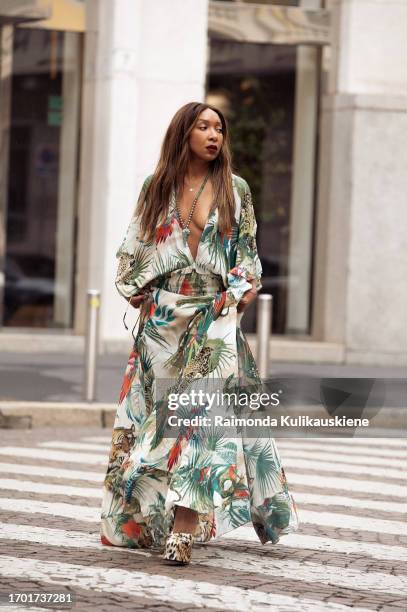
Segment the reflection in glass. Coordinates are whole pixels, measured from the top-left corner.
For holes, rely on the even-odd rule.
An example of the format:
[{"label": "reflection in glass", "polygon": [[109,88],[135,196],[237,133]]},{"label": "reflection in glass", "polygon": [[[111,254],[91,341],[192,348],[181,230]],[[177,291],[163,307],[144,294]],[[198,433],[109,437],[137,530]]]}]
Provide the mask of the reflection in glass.
[{"label": "reflection in glass", "polygon": [[[257,238],[263,269],[263,292],[273,294],[273,332],[282,334],[286,332],[290,222],[290,209],[292,182],[293,132],[295,93],[296,48],[292,46],[276,46],[237,42],[212,38],[210,48],[210,63],[207,92],[207,100],[220,106],[226,113],[230,123],[234,166],[236,172],[244,177],[251,187],[258,225]],[[252,305],[241,322],[246,332],[255,332],[255,309]]]},{"label": "reflection in glass", "polygon": [[67,328],[72,326],[74,246],[76,165],[77,157],[77,130],[79,90],[79,35],[74,33],[28,28],[15,28],[13,50],[7,215],[3,326]]}]

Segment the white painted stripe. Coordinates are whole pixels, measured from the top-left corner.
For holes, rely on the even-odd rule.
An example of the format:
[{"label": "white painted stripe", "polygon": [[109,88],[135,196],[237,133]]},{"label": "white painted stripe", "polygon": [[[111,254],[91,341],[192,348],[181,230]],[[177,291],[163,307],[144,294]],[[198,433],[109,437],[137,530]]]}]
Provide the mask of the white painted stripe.
[{"label": "white painted stripe", "polygon": [[371,510],[377,510],[385,512],[391,512],[406,513],[407,508],[406,503],[379,501],[370,498],[366,499],[353,498],[336,495],[325,495],[321,494],[307,493],[296,491],[295,494],[295,499],[298,504],[317,504],[325,507],[334,505],[343,506],[347,508],[361,508]]},{"label": "white painted stripe", "polygon": [[46,502],[29,499],[14,499],[0,498],[0,510],[2,510],[32,514],[37,513],[76,519],[87,522],[99,522],[101,512],[100,508],[83,506],[64,503],[58,503]]},{"label": "white painted stripe", "polygon": [[316,443],[308,444],[294,443],[283,441],[279,441],[277,445],[279,449],[285,450],[288,449],[305,451],[309,452],[318,451],[326,453],[330,455],[334,452],[338,454],[338,458],[342,458],[345,456],[354,456],[360,455],[370,457],[385,457],[392,458],[396,456],[399,458],[407,458],[407,450],[396,449],[392,447],[387,449],[385,448],[368,448],[364,446],[359,446],[355,441],[355,443],[350,450],[348,445],[347,447],[337,444],[320,444]]},{"label": "white painted stripe", "polygon": [[281,541],[283,546],[294,548],[312,549],[322,551],[326,551],[349,554],[353,553],[362,556],[391,561],[407,561],[407,547],[366,542],[313,536],[309,536],[298,534],[287,534]]},{"label": "white painted stripe", "polygon": [[[308,535],[303,535],[298,532],[282,536],[278,546],[289,547],[295,549],[305,549],[348,554],[354,553],[362,556],[391,561],[407,561],[407,547],[380,544],[361,541],[356,541]],[[260,543],[253,527],[250,525],[239,527],[239,528],[220,537],[220,538]],[[266,546],[270,547],[271,543]]]},{"label": "white painted stripe", "polygon": [[[381,592],[393,593],[399,595],[405,583],[405,577],[388,575],[381,572],[366,572],[355,569],[348,569],[341,567],[339,573],[337,565],[324,566],[321,576],[321,564],[307,561],[295,561],[270,558],[265,555],[260,556],[247,552],[241,553],[224,549],[216,549],[216,556],[213,547],[194,547],[194,562],[216,567],[226,567],[246,574],[248,571],[269,577],[278,577],[295,576],[295,580],[299,580],[309,583],[315,582],[355,589],[355,583],[359,589]],[[0,523],[0,538],[8,540],[26,541],[41,544],[50,544],[63,548],[90,548],[98,550],[119,551],[127,550],[120,547],[107,547],[100,544],[99,535],[39,527],[24,526]],[[151,552],[135,551],[145,556],[151,556]]]},{"label": "white painted stripe", "polygon": [[343,466],[343,469],[348,469],[347,465],[374,467],[384,465],[388,468],[398,468],[397,477],[400,477],[400,471],[407,470],[407,462],[404,458],[397,459],[389,457],[383,458],[378,458],[377,456],[362,454],[364,455],[354,455],[353,450],[350,454],[349,451],[345,454],[338,454],[338,452],[321,452],[301,449],[297,450],[285,448],[282,452],[284,458],[289,457],[313,460],[317,460],[325,463],[334,460],[336,465]]},{"label": "white painted stripe", "polygon": [[[115,546],[107,547],[100,543],[99,533],[88,534],[83,532],[68,531],[52,528],[41,527],[32,525],[28,526],[6,523],[0,523],[0,538],[34,542],[42,544],[47,543],[63,547],[84,548],[92,548],[103,550],[136,553],[140,555],[151,556],[151,552]],[[324,552],[334,552],[340,554],[356,554],[371,558],[389,561],[407,561],[407,547],[395,546],[365,542],[349,541],[323,537],[302,535],[298,533],[285,535],[277,545],[295,549],[313,550]],[[220,537],[217,541],[220,542],[222,539],[260,543],[252,526],[243,526]],[[212,543],[216,547],[216,540],[211,543],[210,549],[213,553]],[[195,544],[196,551],[202,548],[199,544]],[[222,554],[222,549],[217,548],[216,553]],[[269,544],[266,549],[270,549],[273,545]]]},{"label": "white painted stripe", "polygon": [[99,533],[88,533],[76,531],[71,531],[53,528],[49,528],[30,525],[23,525],[11,523],[0,523],[0,539],[9,540],[25,541],[40,544],[46,544],[60,547],[75,548],[89,548],[105,552],[124,552],[149,557],[153,556],[151,552],[124,547],[114,546],[106,546],[101,543]]},{"label": "white painted stripe", "polygon": [[[38,444],[38,447],[64,450],[87,451],[95,451],[93,452],[103,451],[108,454],[110,450],[110,445],[82,443],[77,442],[51,441]],[[307,459],[321,460],[325,462],[331,460],[332,462],[333,455],[332,451],[324,452],[313,451],[304,447],[299,448],[285,447],[284,457],[297,457]],[[366,453],[366,448],[364,454],[360,456],[349,455],[349,450],[347,449],[345,454],[341,455],[335,454],[335,465],[340,464],[350,464],[353,466],[362,465],[376,467],[377,463],[372,455]],[[407,469],[407,464],[402,458],[396,459],[392,456],[385,459],[386,470],[379,469],[376,475],[381,475],[385,472],[391,474],[391,470],[387,469],[392,467],[402,469]],[[393,477],[397,478],[401,477],[398,470]]]},{"label": "white painted stripe", "polygon": [[232,610],[236,612],[246,612],[251,609],[262,610],[259,606],[289,606],[292,611],[310,612],[330,610],[340,612],[347,610],[354,612],[366,612],[366,609],[322,602],[309,599],[300,599],[273,593],[266,593],[259,590],[246,589],[225,585],[221,585],[185,579],[151,575],[139,571],[110,568],[102,568],[34,559],[25,559],[0,556],[0,573],[6,578],[14,578],[29,579],[33,581],[43,581],[85,589],[97,588],[98,592],[104,592],[125,594],[131,602],[132,596],[190,605],[197,607],[206,607],[221,610]]},{"label": "white painted stripe", "polygon": [[109,454],[110,448],[110,444],[96,444],[77,442],[53,441],[38,443],[37,447],[46,448],[50,448],[64,450],[92,451],[94,452],[101,451]]},{"label": "white painted stripe", "polygon": [[[296,492],[295,497],[297,503],[317,504],[325,507],[335,505],[343,506],[347,508],[361,508],[386,512],[406,513],[406,504],[382,501],[376,501],[372,499],[363,499],[331,495],[322,495],[310,493]],[[41,493],[49,495],[58,494],[98,498],[102,498],[102,488],[98,489],[85,487],[78,487],[12,479],[0,479],[0,488],[19,491],[25,491]],[[65,470],[63,476],[56,468],[45,468],[30,466],[30,471],[26,470],[27,466],[23,466],[11,464],[3,464],[7,468],[3,469],[0,463],[0,471],[19,474],[43,476],[56,476],[63,478],[92,481],[100,484],[103,480],[102,475]],[[9,465],[13,470],[7,469]]]},{"label": "white painted stripe", "polygon": [[24,492],[32,492],[47,495],[62,495],[98,498],[102,498],[102,491],[96,488],[84,487],[77,487],[66,485],[60,485],[21,480],[9,479],[0,479],[0,489],[5,489]]},{"label": "white painted stripe", "polygon": [[340,438],[340,437],[331,438],[325,437],[313,437],[291,438],[286,437],[277,439],[285,442],[291,441],[295,446],[298,441],[311,441],[314,443],[320,443],[329,446],[332,444],[338,444],[346,446],[352,445],[369,446],[398,447],[403,449],[407,449],[407,438],[405,437],[398,438],[378,437],[355,437],[351,438],[347,437]]},{"label": "white painted stripe", "polygon": [[99,483],[103,482],[105,476],[105,472],[80,471],[44,466],[40,466],[24,464],[0,463],[0,473],[48,477],[73,480],[83,480],[91,482]]},{"label": "white painted stripe", "polygon": [[41,612],[48,611],[53,608],[47,607],[41,607],[43,608],[28,606],[14,606],[14,605],[10,607],[6,606],[1,606],[1,612],[27,612],[28,609],[29,611],[30,612]]},{"label": "white painted stripe", "polygon": [[[407,452],[407,438],[395,438],[377,437],[363,438],[359,437],[349,438],[324,438],[322,437],[292,438],[285,437],[276,439],[276,445],[291,445],[295,448],[302,445],[304,448],[315,445],[320,445],[325,447],[338,446],[339,449],[350,445],[354,448],[368,446],[372,447],[368,452],[376,450],[384,451],[387,447],[403,449]],[[97,443],[103,443],[110,444],[111,440],[111,435],[107,436],[100,436],[84,437],[79,440],[84,442]],[[399,451],[391,450],[392,454]],[[366,449],[362,452],[367,452]]]},{"label": "white painted stripe", "polygon": [[[346,554],[357,554],[376,559],[391,561],[407,561],[407,547],[394,546],[372,543],[351,541],[313,536],[307,536],[296,533],[287,535],[280,541],[279,546],[297,549],[315,550],[325,552],[332,552]],[[149,552],[115,546],[107,547],[100,543],[99,534],[89,534],[82,532],[69,531],[40,527],[32,525],[28,526],[5,523],[0,523],[0,538],[11,539],[41,543],[51,543],[55,545],[77,548],[95,548],[99,550],[104,550],[134,553],[146,556],[152,556]],[[260,542],[252,526],[244,526],[220,537],[218,541],[225,539],[233,539],[237,541]],[[197,550],[200,550],[200,546],[196,544]],[[217,553],[221,553],[221,549],[217,549]],[[216,546],[216,540],[212,543]]]},{"label": "white painted stripe", "polygon": [[316,512],[303,509],[299,511],[299,517],[302,522],[331,527],[349,529],[360,531],[377,532],[400,535],[398,534],[407,535],[407,523],[403,522],[369,518],[330,512]]},{"label": "white painted stripe", "polygon": [[337,462],[335,458],[331,457],[335,461],[329,461],[323,457],[319,460],[312,461],[302,457],[300,453],[296,454],[292,453],[293,458],[290,453],[284,453],[282,461],[286,467],[291,468],[317,470],[323,472],[342,472],[346,474],[368,475],[377,477],[377,479],[385,478],[383,479],[392,478],[399,479],[406,475],[401,469],[395,470],[386,468],[376,467],[376,464],[369,466],[356,465]]},{"label": "white painted stripe", "polygon": [[[312,483],[312,486],[323,487],[338,488],[346,490],[361,491],[375,494],[378,493],[400,497],[407,497],[407,486],[399,485],[378,481],[372,481],[352,480],[347,478],[327,477],[315,476],[304,474],[304,467],[301,462],[301,473],[296,473],[293,471],[288,474],[286,473],[289,482],[296,482],[302,485]],[[0,454],[20,456],[55,461],[86,463],[90,464],[107,466],[108,458],[104,455],[82,454],[75,452],[67,452],[33,448],[5,447],[0,450]],[[320,464],[317,466],[322,469]]]},{"label": "white painted stripe", "polygon": [[[355,449],[359,449],[365,453],[376,450],[382,452],[387,451],[393,454],[399,451],[394,448],[407,451],[407,438],[311,438],[291,438],[286,437],[276,439],[276,444],[291,446],[294,448],[308,448],[316,446],[320,446],[324,448],[335,446],[339,449],[350,445]],[[111,435],[107,436],[80,437],[80,441],[85,443],[110,445],[111,441]],[[366,449],[365,446],[371,446],[372,448]]]},{"label": "white painted stripe", "polygon": [[[314,512],[303,509],[299,509],[299,519],[304,526],[307,523],[337,528],[344,528],[361,531],[380,532],[394,534],[402,534],[407,533],[407,528],[405,523],[394,521],[390,521],[379,519],[372,519],[366,520],[366,518],[351,515],[328,512]],[[35,513],[40,513],[58,516],[63,516],[80,520],[100,522],[100,507],[87,507],[64,503],[23,499],[14,499],[0,498],[0,509],[18,512]]]},{"label": "white painted stripe", "polygon": [[[336,471],[340,464],[350,464],[349,468],[343,470],[355,474],[366,474],[378,476],[387,476],[391,478],[403,478],[403,474],[398,471],[394,471],[387,469],[390,467],[400,468],[406,470],[404,475],[407,479],[407,452],[405,462],[400,458],[394,458],[394,451],[390,451],[391,455],[385,462],[379,457],[370,456],[368,450],[363,451],[364,455],[355,457],[353,454],[349,455],[349,448],[347,455],[338,455],[332,448],[324,449],[327,453],[320,453],[316,452],[309,446],[300,450],[296,447],[295,449],[290,446],[278,445],[285,450],[284,457],[291,458],[314,459],[324,461],[324,465],[331,459],[335,458],[335,464],[328,463],[326,468],[320,468],[326,471],[331,471],[331,465],[335,465]],[[95,452],[100,451],[104,451],[106,457],[110,449],[109,445],[95,444],[88,444],[76,442],[65,442],[56,440],[51,442],[43,442],[37,445],[43,448],[48,448],[64,450],[87,451]],[[372,471],[371,466],[380,466]],[[365,465],[366,469],[360,468],[356,467]]]},{"label": "white painted stripe", "polygon": [[[391,466],[407,469],[407,461],[404,462],[396,459],[390,459],[386,461],[386,468],[383,468],[383,461],[365,456],[364,460],[358,457],[355,458],[346,456],[342,459],[335,456],[335,463],[328,463],[329,459],[334,459],[333,454],[312,453],[290,449],[284,453],[284,457],[291,458],[300,458],[304,460],[311,459],[322,460],[327,467],[321,467],[325,471],[331,471],[335,468],[338,472],[338,467],[342,463],[351,465],[343,468],[344,471],[355,474],[366,474],[378,476],[386,475],[387,477],[400,478],[404,476],[398,471],[394,471],[387,469]],[[86,444],[78,442],[66,442],[55,440],[51,442],[42,442],[38,447],[63,450],[82,451],[104,451],[107,455],[109,452],[109,447],[104,445],[90,444]],[[372,470],[371,466],[376,463],[379,467]],[[313,469],[316,467],[311,463],[308,469]],[[358,468],[359,465],[363,466],[364,462],[368,466]],[[407,470],[405,476],[407,479]]]},{"label": "white painted stripe", "polygon": [[353,568],[349,569],[332,565],[322,565],[318,563],[306,561],[299,562],[295,561],[280,559],[274,556],[270,557],[265,555],[261,557],[245,552],[239,555],[234,551],[222,551],[221,560],[217,555],[215,559],[213,553],[206,550],[199,556],[199,561],[212,567],[219,568],[219,560],[224,562],[220,565],[237,572],[249,572],[259,574],[267,578],[278,577],[292,577],[297,581],[301,581],[310,584],[315,583],[351,589],[357,591],[364,590],[377,593],[390,593],[396,595],[406,595],[406,581],[405,576],[395,576],[378,572],[365,572]]},{"label": "white painted stripe", "polygon": [[[294,548],[308,548],[316,550],[321,550],[363,554],[380,559],[393,559],[402,561],[407,560],[407,548],[379,544],[360,541],[356,542],[324,537],[302,535],[298,532],[283,536],[281,541],[282,545]],[[71,504],[62,503],[40,502],[34,500],[22,499],[11,500],[0,498],[0,509],[19,512],[36,513],[66,517],[93,523],[100,523],[100,509],[95,507],[87,508]],[[241,527],[225,534],[223,538],[245,540],[259,542],[257,535],[251,525]]]},{"label": "white painted stripe", "polygon": [[407,498],[407,486],[397,485],[383,482],[358,480],[347,478],[328,476],[313,475],[307,474],[301,471],[297,472],[291,469],[285,473],[289,484],[297,484],[302,486],[334,489],[349,491],[368,493],[372,494],[373,496],[378,494],[404,498]]},{"label": "white painted stripe", "polygon": [[55,451],[36,448],[13,447],[8,447],[0,448],[0,455],[4,455],[45,460],[67,462],[98,465],[106,465],[107,469],[108,457],[106,454],[102,455],[88,454],[84,453]]},{"label": "white painted stripe", "polygon": [[[399,491],[398,487],[388,486],[381,484],[379,488],[376,483],[347,479],[312,476],[290,472],[289,477],[290,483],[307,486],[311,489],[316,487],[321,488],[327,488],[349,491],[370,493],[373,495],[377,493],[387,494],[402,497],[406,494],[404,490]],[[39,466],[4,463],[0,463],[0,473],[17,474],[75,480],[81,480],[98,483],[103,483],[105,472],[101,473],[62,469],[45,466]],[[382,509],[386,511],[392,511],[396,512],[405,511],[405,506],[397,503],[380,501],[375,502],[370,500],[359,500],[354,503],[354,507],[369,507],[373,509]],[[352,506],[354,501],[352,498],[348,497],[340,497],[346,505]],[[294,494],[296,498],[300,495],[305,495],[296,491]],[[327,498],[333,499],[332,495]],[[337,503],[336,500],[331,503]],[[364,506],[365,503],[370,505]]]}]

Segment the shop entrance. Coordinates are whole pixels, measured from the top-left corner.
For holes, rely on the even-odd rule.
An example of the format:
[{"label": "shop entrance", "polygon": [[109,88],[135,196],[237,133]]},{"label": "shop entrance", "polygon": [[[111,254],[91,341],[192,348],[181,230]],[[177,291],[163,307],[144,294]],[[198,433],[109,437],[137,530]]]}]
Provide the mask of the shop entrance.
[{"label": "shop entrance", "polygon": [[[235,171],[248,181],[252,191],[258,225],[257,240],[263,268],[263,292],[273,294],[273,333],[307,337],[311,332],[313,249],[320,84],[322,69],[322,50],[329,42],[329,13],[319,8],[322,3],[317,0],[305,2],[280,2],[210,2],[209,21],[210,48],[207,81],[207,101],[219,106],[229,119]],[[253,304],[241,320],[245,332],[255,332],[255,308]]]},{"label": "shop entrance", "polygon": [[1,226],[0,259],[3,282],[0,300],[0,325],[6,328],[71,328],[73,323],[74,279],[77,207],[78,144],[80,97],[81,33],[46,28],[21,27],[6,26],[2,27],[1,86],[1,122],[2,126],[1,169],[3,178],[0,222]]}]

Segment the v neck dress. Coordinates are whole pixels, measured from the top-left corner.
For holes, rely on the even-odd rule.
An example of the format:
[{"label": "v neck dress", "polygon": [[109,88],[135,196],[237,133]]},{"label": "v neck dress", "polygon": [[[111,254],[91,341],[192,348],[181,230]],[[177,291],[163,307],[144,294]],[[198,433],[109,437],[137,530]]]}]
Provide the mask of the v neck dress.
[{"label": "v neck dress", "polygon": [[[169,415],[186,416],[207,414],[207,406],[195,405],[186,412],[170,408],[170,399],[196,387],[215,382],[218,390],[240,389],[244,384],[254,389],[261,381],[255,362],[240,324],[243,313],[237,313],[237,303],[254,282],[260,291],[262,268],[256,246],[256,223],[249,185],[243,178],[233,174],[232,181],[235,204],[235,223],[229,234],[218,231],[218,208],[212,210],[202,233],[194,260],[176,213],[174,189],[171,195],[167,217],[157,228],[154,240],[147,242],[140,237],[139,218],[133,214],[125,236],[116,254],[118,265],[115,284],[120,295],[127,298],[147,288],[149,297],[139,308],[138,330],[128,360],[119,396],[103,490],[100,530],[102,544],[138,548],[163,548],[174,522],[176,504],[190,508],[198,513],[195,542],[207,542],[247,523],[251,522],[261,543],[278,543],[280,536],[296,531],[299,524],[297,508],[289,488],[276,444],[269,431],[258,436],[246,435],[244,430],[209,426],[182,420],[178,426],[168,427]],[[151,175],[145,179],[142,190],[147,191]]]}]

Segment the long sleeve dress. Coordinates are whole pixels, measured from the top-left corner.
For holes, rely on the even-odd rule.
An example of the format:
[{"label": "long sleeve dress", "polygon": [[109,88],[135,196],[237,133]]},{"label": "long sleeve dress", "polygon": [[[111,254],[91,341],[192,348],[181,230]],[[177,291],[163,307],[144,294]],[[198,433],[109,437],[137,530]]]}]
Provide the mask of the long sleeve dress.
[{"label": "long sleeve dress", "polygon": [[[107,545],[162,549],[174,522],[176,504],[193,509],[199,514],[194,541],[204,543],[251,521],[261,543],[278,543],[280,536],[297,530],[299,523],[296,505],[288,485],[276,445],[271,435],[247,436],[238,427],[234,435],[222,427],[181,425],[168,431],[169,399],[171,393],[184,391],[211,381],[228,390],[260,381],[256,365],[240,324],[243,313],[237,313],[236,305],[255,279],[257,290],[261,288],[262,267],[257,252],[256,225],[250,189],[245,179],[233,174],[232,183],[236,207],[234,226],[229,233],[218,232],[218,209],[212,210],[202,233],[194,260],[176,213],[174,189],[171,195],[167,218],[157,228],[154,241],[145,242],[140,237],[138,216],[133,214],[125,236],[117,252],[118,266],[115,284],[119,293],[127,298],[147,288],[149,298],[140,306],[138,331],[127,364],[119,397],[103,491],[100,528],[101,542]],[[202,407],[195,407],[188,414],[197,415]],[[147,190],[151,175],[144,182],[142,189]]]}]

